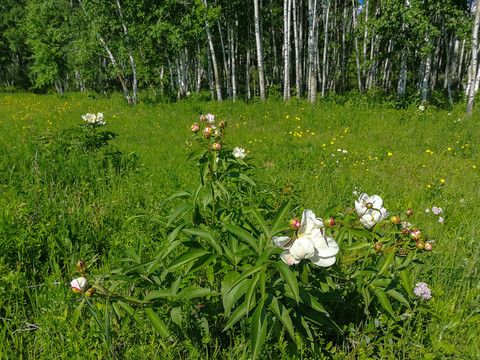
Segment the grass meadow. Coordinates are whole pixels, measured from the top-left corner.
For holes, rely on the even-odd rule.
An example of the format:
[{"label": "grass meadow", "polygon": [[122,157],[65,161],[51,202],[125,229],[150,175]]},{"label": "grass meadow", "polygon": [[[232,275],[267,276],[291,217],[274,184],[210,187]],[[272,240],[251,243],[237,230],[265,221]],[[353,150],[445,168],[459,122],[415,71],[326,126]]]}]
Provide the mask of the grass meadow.
[{"label": "grass meadow", "polygon": [[[327,336],[319,326],[314,337],[322,350],[315,353],[305,341],[282,337],[268,341],[258,356],[263,359],[355,359],[477,359],[480,353],[478,338],[480,327],[480,241],[479,237],[480,163],[479,111],[465,119],[463,104],[448,111],[432,107],[397,109],[387,104],[374,103],[364,96],[330,97],[313,106],[304,101],[230,102],[216,103],[195,96],[177,103],[160,103],[145,94],[137,106],[128,107],[119,94],[107,98],[92,94],[69,93],[64,96],[25,94],[0,94],[0,359],[120,359],[171,358],[200,359],[249,358],[249,345],[243,330],[220,331],[227,320],[223,314],[210,314],[211,329],[199,335],[192,324],[200,311],[208,312],[208,300],[183,309],[183,328],[178,326],[179,319],[163,319],[173,336],[161,337],[150,324],[132,316],[111,320],[111,312],[99,301],[79,309],[78,300],[69,287],[77,262],[82,258],[96,274],[110,273],[128,259],[148,260],[153,257],[171,231],[165,224],[175,205],[164,201],[171,193],[195,187],[198,170],[194,162],[188,162],[190,127],[202,114],[211,113],[228,123],[225,145],[245,148],[260,194],[280,199],[287,193],[295,202],[294,216],[299,217],[303,208],[322,210],[339,203],[351,206],[361,192],[381,195],[389,212],[399,214],[411,207],[414,213],[409,220],[426,232],[434,245],[433,251],[419,260],[410,274],[413,284],[426,281],[432,290],[432,299],[410,298],[411,309],[396,323],[373,323],[374,314],[341,323],[341,335]],[[69,145],[68,130],[82,125],[82,114],[103,112],[107,130],[114,135],[100,157]],[[437,215],[430,210],[440,206],[444,211]],[[203,282],[199,274],[192,282]]]}]

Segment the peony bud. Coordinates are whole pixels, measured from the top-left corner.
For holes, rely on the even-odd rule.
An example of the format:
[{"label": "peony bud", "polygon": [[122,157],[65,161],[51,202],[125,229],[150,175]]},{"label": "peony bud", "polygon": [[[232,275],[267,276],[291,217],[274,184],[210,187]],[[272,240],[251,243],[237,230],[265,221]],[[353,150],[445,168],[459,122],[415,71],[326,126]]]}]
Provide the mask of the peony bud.
[{"label": "peony bud", "polygon": [[330,227],[335,225],[335,222],[333,217],[331,217],[327,219],[324,224],[326,225],[324,226]]},{"label": "peony bud", "polygon": [[94,294],[96,290],[95,288],[91,288],[89,289],[85,292],[85,296],[91,298]]},{"label": "peony bud", "polygon": [[196,133],[197,132],[200,130],[200,127],[198,123],[194,123],[191,127],[191,131]]},{"label": "peony bud", "polygon": [[291,230],[298,230],[300,228],[301,224],[299,220],[294,218],[289,221],[289,226]]},{"label": "peony bud", "polygon": [[409,229],[405,227],[403,228],[402,229],[402,233],[404,234],[408,234],[409,233]]},{"label": "peony bud", "polygon": [[218,123],[218,127],[221,128],[225,128],[227,126],[227,122],[225,121],[221,121]]},{"label": "peony bud", "polygon": [[420,250],[423,250],[425,246],[425,244],[421,241],[417,241],[416,244],[416,248]]},{"label": "peony bud", "polygon": [[420,239],[422,235],[420,231],[421,230],[416,229],[411,231],[410,232],[409,236],[414,240],[418,240]]},{"label": "peony bud", "polygon": [[374,249],[377,251],[381,250],[383,246],[382,244],[377,242],[378,243],[374,243]]},{"label": "peony bud", "polygon": [[212,148],[213,151],[217,151],[221,150],[221,144],[217,143],[213,143],[211,148]]},{"label": "peony bud", "polygon": [[81,277],[74,279],[71,283],[72,291],[77,294],[83,293],[82,292],[86,289],[88,285],[88,281],[87,278],[83,277]]},{"label": "peony bud", "polygon": [[85,267],[85,263],[81,260],[77,262],[76,266],[78,270],[80,270],[84,268]]},{"label": "peony bud", "polygon": [[212,134],[214,129],[210,126],[209,126],[207,127],[203,130],[204,139],[205,138],[207,139],[211,137],[211,133]]},{"label": "peony bud", "polygon": [[407,216],[412,216],[413,215],[413,211],[409,208],[407,210],[406,208],[406,212],[405,210]]},{"label": "peony bud", "polygon": [[433,244],[428,242],[427,243],[426,242],[423,250],[426,251],[432,251],[433,247]]},{"label": "peony bud", "polygon": [[390,222],[393,224],[399,224],[400,222],[400,218],[397,216],[391,216],[390,218]]},{"label": "peony bud", "polygon": [[201,115],[200,117],[200,121],[202,122],[206,122],[207,119],[205,115]]},{"label": "peony bud", "polygon": [[373,208],[373,204],[369,202],[370,203],[366,203],[366,205],[365,205],[367,209],[372,209]]}]

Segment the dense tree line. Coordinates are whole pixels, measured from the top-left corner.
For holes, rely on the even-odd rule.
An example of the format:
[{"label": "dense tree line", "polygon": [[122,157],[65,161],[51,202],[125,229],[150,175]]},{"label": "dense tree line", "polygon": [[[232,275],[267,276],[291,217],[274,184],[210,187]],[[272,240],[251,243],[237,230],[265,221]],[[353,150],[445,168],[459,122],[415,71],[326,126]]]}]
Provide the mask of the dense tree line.
[{"label": "dense tree line", "polygon": [[480,80],[478,68],[478,27],[480,11],[476,3],[469,0],[305,0],[34,0],[1,0],[0,5],[0,82],[2,87],[54,89],[60,93],[73,88],[83,91],[90,89],[102,92],[122,90],[128,103],[136,103],[138,88],[178,98],[207,88],[216,100],[243,98],[281,96],[286,100],[293,96],[305,97],[314,104],[317,96],[324,96],[330,92],[343,93],[353,90],[394,94],[400,98],[409,94],[424,102],[437,90],[452,102],[461,95],[472,103]]}]

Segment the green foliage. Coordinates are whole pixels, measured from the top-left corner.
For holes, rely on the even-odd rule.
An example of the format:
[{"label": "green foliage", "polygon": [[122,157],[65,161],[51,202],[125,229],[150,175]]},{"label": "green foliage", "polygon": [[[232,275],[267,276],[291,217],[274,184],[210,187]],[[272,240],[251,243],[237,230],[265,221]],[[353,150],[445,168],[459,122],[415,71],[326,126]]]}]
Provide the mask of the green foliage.
[{"label": "green foliage", "polygon": [[[220,358],[278,358],[358,358],[475,357],[479,350],[475,340],[480,319],[476,316],[478,259],[476,191],[470,184],[478,178],[479,161],[473,122],[459,119],[459,111],[443,112],[429,104],[398,110],[371,101],[368,96],[330,97],[319,104],[321,111],[304,102],[280,103],[204,103],[194,99],[174,104],[141,104],[134,108],[124,106],[120,95],[109,100],[69,93],[66,97],[5,94],[0,98],[1,144],[0,185],[2,190],[0,220],[0,276],[2,336],[0,352],[10,358],[66,358],[86,355],[101,358]],[[286,236],[298,243],[302,234],[289,229],[288,219],[299,217],[304,209],[312,209],[326,222],[332,216],[336,224],[323,228],[340,246],[335,265],[322,269],[306,259],[290,267],[279,258],[283,250],[273,243],[274,236]],[[416,241],[403,232],[402,225],[391,223],[389,217],[366,229],[352,209],[358,197],[352,191],[380,194],[388,211],[421,230],[423,242],[433,244],[433,251],[417,250]],[[187,142],[179,141],[204,108],[229,125],[205,139],[202,131],[189,133]],[[95,296],[73,295],[67,283],[78,276],[86,276]],[[106,127],[78,126],[85,111],[105,113]],[[416,282],[428,282],[433,297],[425,301],[413,292]],[[233,147],[245,147],[245,158],[234,157]],[[424,213],[434,205],[443,207],[443,214]],[[411,217],[404,212],[407,207],[414,209]],[[86,266],[74,266],[82,258]]]}]

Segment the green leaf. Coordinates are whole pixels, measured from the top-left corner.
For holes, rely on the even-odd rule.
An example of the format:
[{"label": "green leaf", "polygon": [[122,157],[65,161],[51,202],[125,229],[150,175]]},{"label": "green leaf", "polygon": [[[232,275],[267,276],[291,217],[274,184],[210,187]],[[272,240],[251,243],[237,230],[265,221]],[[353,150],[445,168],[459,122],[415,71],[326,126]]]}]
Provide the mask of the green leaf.
[{"label": "green leaf", "polygon": [[280,260],[278,261],[277,262],[277,266],[283,278],[286,282],[291,290],[296,301],[297,301],[298,304],[300,301],[298,282],[296,277],[294,273],[290,267],[285,263],[281,260]]},{"label": "green leaf", "polygon": [[85,302],[83,301],[81,301],[76,308],[73,314],[72,319],[72,328],[75,329],[79,318],[81,315],[82,310],[85,304]]},{"label": "green leaf", "polygon": [[111,345],[111,337],[110,333],[111,327],[111,311],[110,302],[106,300],[105,307],[104,318],[105,338],[107,345],[109,349]]},{"label": "green leaf", "polygon": [[255,298],[256,290],[258,282],[260,278],[261,273],[257,273],[251,280],[245,296],[245,302],[248,310],[251,306],[252,300],[256,299]]},{"label": "green leaf", "polygon": [[138,325],[143,326],[144,322],[139,315],[138,312],[129,305],[123,302],[118,302],[118,305],[123,308],[123,309]]},{"label": "green leaf", "polygon": [[253,214],[264,234],[266,239],[269,239],[270,237],[270,236],[267,224],[264,219],[260,213],[257,209],[252,207],[251,209],[251,213]]},{"label": "green leaf", "polygon": [[266,315],[267,315],[264,305],[263,301],[258,304],[258,305],[252,317],[251,324],[251,339],[252,359],[255,359],[259,353],[262,347],[266,337],[267,327]]},{"label": "green leaf", "polygon": [[146,315],[156,332],[163,338],[169,337],[170,335],[167,327],[154,310],[150,308],[145,308],[144,311]]},{"label": "green leaf", "polygon": [[175,193],[168,197],[163,200],[162,205],[163,205],[167,202],[168,202],[177,198],[187,198],[191,196],[191,195],[189,192],[185,191],[182,191]]},{"label": "green leaf", "polygon": [[375,288],[374,292],[377,298],[382,306],[388,313],[393,319],[395,316],[393,310],[389,301],[384,291],[379,288]]},{"label": "green leaf", "polygon": [[359,229],[346,227],[345,229],[350,233],[355,236],[362,237],[364,237],[368,239],[373,240],[373,236],[371,232],[369,230],[363,229]]},{"label": "green leaf", "polygon": [[409,308],[410,308],[410,304],[409,303],[402,294],[401,294],[394,289],[390,289],[386,291],[386,293],[387,295],[402,303]]},{"label": "green leaf", "polygon": [[230,232],[246,242],[258,253],[259,253],[258,244],[258,242],[250,233],[243,229],[235,225],[222,223],[225,228]]},{"label": "green leaf", "polygon": [[200,148],[190,153],[187,157],[186,161],[188,161],[196,159],[200,157],[207,152],[206,151],[204,148]]},{"label": "green leaf", "polygon": [[389,267],[393,260],[395,256],[395,249],[392,249],[386,256],[378,273],[377,272],[377,276],[378,276],[384,273]]},{"label": "green leaf", "polygon": [[188,272],[190,274],[195,272],[201,269],[205,269],[213,260],[217,258],[217,255],[216,255],[212,253],[208,253],[199,258],[195,263],[190,269]]},{"label": "green leaf", "polygon": [[166,226],[167,227],[169,227],[172,222],[178,217],[189,210],[193,207],[193,204],[188,202],[184,202],[184,203],[179,204],[175,210],[173,211],[168,219]]},{"label": "green leaf", "polygon": [[412,283],[410,277],[409,271],[407,269],[400,272],[401,283],[403,287],[409,296],[412,297],[413,295]]},{"label": "green leaf", "polygon": [[161,289],[163,290],[156,290],[150,291],[144,300],[145,302],[160,298],[171,297],[176,297],[176,293],[175,295],[171,290]]},{"label": "green leaf", "polygon": [[285,230],[287,228],[285,225],[285,217],[286,219],[291,203],[289,199],[288,201],[282,204],[278,210],[271,224],[269,234],[272,236],[276,234],[281,231]]},{"label": "green leaf", "polygon": [[344,250],[350,251],[357,250],[369,247],[372,247],[371,243],[367,242],[362,242],[364,243],[357,243],[353,245],[345,247],[344,246]]},{"label": "green leaf", "polygon": [[194,229],[188,228],[190,229],[183,229],[183,233],[184,232],[188,234],[197,236],[207,241],[213,248],[218,255],[222,255],[222,247],[210,232],[206,230],[202,230]]},{"label": "green leaf", "polygon": [[218,293],[207,288],[203,288],[199,286],[191,286],[183,289],[177,294],[180,299],[186,300],[198,297],[203,297],[209,295],[218,295]]},{"label": "green leaf", "polygon": [[265,267],[263,266],[255,266],[245,271],[237,278],[236,278],[230,286],[230,291],[238,284],[245,279],[251,275],[261,270],[264,270]]},{"label": "green leaf", "polygon": [[320,312],[327,313],[326,309],[318,302],[314,296],[310,294],[311,293],[301,287],[299,290],[299,294],[303,304],[304,303],[313,309]]},{"label": "green leaf", "polygon": [[249,177],[243,173],[237,172],[231,172],[226,174],[222,177],[227,177],[236,178],[240,179],[252,185],[252,186],[256,186],[255,182]]},{"label": "green leaf", "polygon": [[255,264],[256,265],[260,265],[264,263],[266,261],[270,260],[270,256],[274,253],[278,253],[280,254],[283,250],[277,246],[272,244],[272,245],[267,246],[260,255],[257,260]]},{"label": "green leaf", "polygon": [[282,323],[284,325],[293,341],[295,341],[295,334],[292,322],[287,309],[277,298],[271,295],[268,295],[267,300],[267,305]]},{"label": "green leaf", "polygon": [[171,311],[171,317],[172,321],[176,324],[181,328],[182,328],[182,324],[183,318],[181,308],[180,306],[175,306],[177,307],[173,307]]},{"label": "green leaf", "polygon": [[192,261],[206,254],[210,254],[208,251],[200,249],[196,249],[188,252],[184,253],[170,263],[164,271],[165,272],[171,271],[172,270],[183,265]]},{"label": "green leaf", "polygon": [[243,302],[233,313],[229,318],[227,322],[223,331],[227,330],[235,324],[243,317],[247,314],[247,312],[251,310],[251,309],[254,305],[254,303],[251,303],[250,307],[248,309],[246,302]]}]

